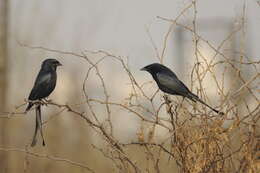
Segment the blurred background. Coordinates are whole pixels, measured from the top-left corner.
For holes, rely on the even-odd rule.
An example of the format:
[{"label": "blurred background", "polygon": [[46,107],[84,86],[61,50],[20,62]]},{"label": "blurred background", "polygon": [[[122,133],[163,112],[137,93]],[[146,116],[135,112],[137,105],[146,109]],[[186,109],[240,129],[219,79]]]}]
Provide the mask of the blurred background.
[{"label": "blurred background", "polygon": [[[151,38],[161,53],[165,36],[169,28],[169,22],[161,20],[158,16],[174,20],[191,1],[185,0],[168,0],[162,1],[140,0],[129,0],[125,1],[115,0],[106,1],[102,0],[91,1],[87,0],[47,0],[43,1],[27,0],[0,0],[0,112],[21,112],[25,109],[25,105],[16,111],[16,106],[21,105],[28,96],[40,67],[42,61],[48,57],[57,59],[64,65],[57,71],[58,79],[56,88],[49,98],[61,104],[67,104],[78,103],[84,100],[82,89],[84,77],[89,67],[85,60],[69,55],[63,55],[53,52],[23,47],[20,43],[32,46],[38,46],[58,50],[80,53],[86,50],[105,50],[117,55],[127,56],[130,69],[135,76],[138,82],[150,81],[152,76],[138,70],[144,66],[153,62],[158,62]],[[241,50],[253,61],[258,61],[260,53],[260,41],[259,37],[260,23],[260,7],[256,0],[251,1],[223,0],[214,1],[198,0],[197,5],[197,31],[202,37],[207,39],[213,46],[217,47],[234,31],[243,24],[243,32],[236,33],[225,45],[221,50],[233,59],[239,59]],[[56,115],[59,111],[58,107],[48,106],[43,109],[44,121],[49,121],[44,126],[44,131],[47,147],[42,147],[40,138],[37,146],[29,151],[53,155],[87,164],[98,172],[113,172],[113,166],[100,153],[92,149],[92,144],[102,146],[102,140],[79,118],[66,113]],[[164,57],[164,62],[169,67],[190,87],[190,79],[191,71],[195,61],[193,46],[194,46],[192,34],[181,27],[175,26],[169,37]],[[21,153],[0,151],[0,171],[5,173],[26,172],[85,172],[79,168],[60,162],[54,163],[47,159],[37,158]],[[25,149],[32,139],[35,123],[35,112],[31,111],[25,115],[9,118],[0,118],[0,147]],[[102,73],[107,82],[111,100],[124,100],[130,92],[130,87],[127,83],[127,75],[121,73],[122,69],[112,60],[101,64]],[[122,141],[134,141],[140,125],[140,120],[134,116],[130,116],[126,113],[116,109],[113,118],[116,136]],[[97,98],[103,96],[99,81],[93,77],[88,82],[88,96]],[[216,94],[216,87],[211,85],[210,78],[203,83],[211,104],[217,106],[220,98]],[[178,22],[191,27],[194,11],[190,9],[182,15]],[[225,85],[229,88],[238,89],[241,83],[232,83],[232,72],[224,74],[228,76]],[[199,44],[206,58],[212,59],[215,53],[205,44]],[[253,70],[243,65],[244,79],[249,79]],[[154,84],[146,89],[147,93],[157,90]],[[215,71],[220,78],[224,69],[220,68]],[[98,117],[102,120],[102,109]],[[157,133],[158,137],[164,133]],[[95,59],[94,55],[89,58]]]}]

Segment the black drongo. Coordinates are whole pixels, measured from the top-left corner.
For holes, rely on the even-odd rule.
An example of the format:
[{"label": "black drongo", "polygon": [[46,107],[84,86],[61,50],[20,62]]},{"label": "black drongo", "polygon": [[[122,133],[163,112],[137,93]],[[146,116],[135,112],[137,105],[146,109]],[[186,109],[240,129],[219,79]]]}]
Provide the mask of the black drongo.
[{"label": "black drongo", "polygon": [[35,82],[28,99],[29,101],[28,108],[27,106],[26,111],[30,110],[31,107],[35,104],[36,104],[36,124],[35,131],[33,139],[31,146],[34,146],[36,143],[36,138],[38,130],[40,129],[41,134],[43,141],[43,145],[45,145],[45,144],[42,132],[41,113],[41,105],[39,104],[34,103],[33,101],[38,101],[45,98],[49,96],[55,88],[56,84],[57,77],[56,70],[57,66],[61,66],[60,62],[54,59],[47,59],[43,61],[42,65]]},{"label": "black drongo", "polygon": [[148,65],[141,69],[141,70],[149,72],[152,76],[153,78],[156,82],[160,90],[161,90],[166,93],[174,95],[178,95],[189,98],[191,100],[195,102],[198,101],[203,104],[205,105],[217,113],[224,114],[213,108],[204,102],[196,95],[191,92],[182,81],[181,82],[175,74],[175,73],[170,70],[170,69],[163,65],[158,63],[154,63],[149,65]]}]

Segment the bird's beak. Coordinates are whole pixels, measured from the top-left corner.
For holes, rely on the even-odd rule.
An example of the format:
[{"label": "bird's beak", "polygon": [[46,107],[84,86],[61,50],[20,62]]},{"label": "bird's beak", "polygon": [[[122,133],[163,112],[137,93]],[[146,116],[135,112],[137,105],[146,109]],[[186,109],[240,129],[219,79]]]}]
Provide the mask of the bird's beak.
[{"label": "bird's beak", "polygon": [[61,66],[63,65],[59,62],[58,61],[57,66]]},{"label": "bird's beak", "polygon": [[148,70],[144,67],[139,70],[144,71]]}]

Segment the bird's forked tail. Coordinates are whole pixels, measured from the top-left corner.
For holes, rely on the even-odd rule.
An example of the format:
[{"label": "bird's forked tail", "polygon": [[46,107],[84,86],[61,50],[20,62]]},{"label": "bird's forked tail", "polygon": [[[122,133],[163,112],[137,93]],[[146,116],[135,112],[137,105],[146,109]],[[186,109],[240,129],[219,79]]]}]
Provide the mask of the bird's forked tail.
[{"label": "bird's forked tail", "polygon": [[34,147],[36,145],[37,141],[37,134],[40,129],[40,133],[43,141],[42,145],[45,146],[45,141],[43,136],[42,127],[41,112],[41,105],[37,105],[36,108],[36,123],[33,139],[31,145],[31,147]]},{"label": "bird's forked tail", "polygon": [[195,102],[198,101],[206,106],[215,112],[219,114],[224,115],[224,113],[217,110],[207,104],[203,101],[196,95],[190,92],[189,93],[187,96],[188,98]]}]

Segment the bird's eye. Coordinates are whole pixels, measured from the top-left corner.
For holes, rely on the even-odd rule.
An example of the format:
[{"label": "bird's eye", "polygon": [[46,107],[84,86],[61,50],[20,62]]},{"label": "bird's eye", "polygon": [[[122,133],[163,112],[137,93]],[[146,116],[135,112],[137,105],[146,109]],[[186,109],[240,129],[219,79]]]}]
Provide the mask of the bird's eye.
[{"label": "bird's eye", "polygon": [[58,61],[53,61],[53,65],[57,66],[61,66],[61,63]]}]

